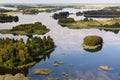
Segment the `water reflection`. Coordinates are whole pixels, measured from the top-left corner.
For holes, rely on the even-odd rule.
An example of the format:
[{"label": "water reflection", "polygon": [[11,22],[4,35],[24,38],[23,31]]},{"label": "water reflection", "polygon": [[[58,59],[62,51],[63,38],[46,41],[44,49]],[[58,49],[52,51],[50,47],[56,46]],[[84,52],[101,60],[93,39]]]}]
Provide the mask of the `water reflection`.
[{"label": "water reflection", "polygon": [[[100,31],[99,29],[68,29],[67,27],[63,27],[59,25],[58,26],[57,20],[52,19],[52,17],[51,16],[55,13],[47,13],[43,12],[36,15],[32,15],[14,14],[20,17],[19,22],[15,23],[10,23],[0,24],[0,29],[10,29],[14,26],[20,24],[33,23],[37,21],[41,22],[49,28],[50,28],[51,31],[49,33],[45,34],[46,36],[49,35],[54,39],[56,47],[55,51],[51,53],[50,59],[46,58],[43,59],[38,63],[34,66],[29,68],[28,71],[29,69],[27,76],[31,78],[31,80],[48,80],[48,77],[56,77],[60,80],[62,80],[63,76],[62,77],[61,72],[68,72],[70,76],[70,78],[83,78],[83,80],[120,80],[120,71],[119,67],[120,65],[119,63],[120,59],[119,55],[120,57],[120,33],[116,34],[113,34],[115,33],[109,31],[107,32],[103,30]],[[97,54],[92,55],[87,53],[91,53],[92,52],[85,51],[82,46],[83,38],[88,35],[95,35],[102,36],[102,37],[104,41],[104,46],[102,46],[101,50],[100,50],[96,52]],[[33,70],[37,68],[48,68],[52,69],[52,73],[48,76],[35,75],[33,74]],[[24,41],[26,41],[28,37],[26,36],[20,36],[22,35],[15,36],[11,34],[0,34],[0,38],[5,38],[7,37],[17,39],[23,38]],[[100,72],[97,68],[101,65],[107,65],[113,68],[114,69],[108,72]],[[63,61],[65,64],[58,67],[54,67],[51,65],[55,62],[53,61],[59,61],[59,62]],[[73,9],[66,9],[62,10],[65,11],[74,12]],[[71,15],[75,18],[81,19],[81,17],[79,17],[79,18],[73,15]],[[39,36],[41,37],[43,35],[35,35],[32,37]],[[73,65],[72,67],[67,66],[70,64],[74,64]],[[66,55],[61,55],[61,53],[63,53]],[[3,71],[1,70],[0,72],[3,72],[4,70]],[[61,9],[60,13],[62,11]],[[107,77],[107,78],[104,77],[108,76]]]},{"label": "water reflection", "polygon": [[110,30],[104,29],[104,31],[108,32],[112,32],[116,34],[120,33],[119,32],[119,30]]},{"label": "water reflection", "polygon": [[[22,68],[8,68],[0,66],[0,75],[11,74],[16,75],[14,74],[21,73],[25,75],[27,75],[29,72],[29,68],[34,66],[36,64],[33,64],[33,65],[21,67]],[[51,54],[49,53],[47,54],[46,54],[41,58],[36,58],[35,61],[38,62],[42,61],[42,60],[46,61],[46,59],[49,59]]]}]

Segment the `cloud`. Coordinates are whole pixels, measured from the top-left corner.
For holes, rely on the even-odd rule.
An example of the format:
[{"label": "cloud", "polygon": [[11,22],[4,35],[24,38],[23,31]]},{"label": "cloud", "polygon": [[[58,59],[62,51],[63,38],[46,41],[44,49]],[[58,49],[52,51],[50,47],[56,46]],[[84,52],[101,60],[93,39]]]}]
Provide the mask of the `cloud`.
[{"label": "cloud", "polygon": [[120,0],[0,0],[0,3],[36,3],[40,4],[45,3],[120,3]]}]

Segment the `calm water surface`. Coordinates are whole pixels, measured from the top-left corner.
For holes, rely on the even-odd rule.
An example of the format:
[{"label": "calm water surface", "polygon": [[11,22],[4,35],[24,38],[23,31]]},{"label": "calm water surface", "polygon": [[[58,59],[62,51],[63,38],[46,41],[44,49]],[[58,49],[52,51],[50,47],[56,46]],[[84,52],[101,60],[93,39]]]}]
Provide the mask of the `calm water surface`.
[{"label": "calm water surface", "polygon": [[[34,66],[30,68],[29,67],[29,71],[27,75],[32,80],[48,80],[49,77],[55,77],[59,79],[57,80],[68,80],[68,78],[72,78],[73,80],[76,78],[86,80],[120,80],[120,56],[120,34],[119,32],[116,34],[112,32],[108,31],[107,32],[102,30],[103,31],[96,29],[69,29],[66,27],[60,27],[62,26],[58,25],[57,20],[52,19],[52,17],[51,17],[53,13],[47,13],[43,12],[36,15],[32,15],[14,14],[18,16],[19,16],[19,22],[15,23],[0,23],[0,29],[11,29],[13,25],[14,26],[20,24],[30,23],[32,22],[33,23],[37,21],[39,21],[41,22],[49,28],[52,30],[48,33],[45,35],[49,35],[54,39],[56,46],[56,50],[51,53],[50,58],[45,60],[41,61]],[[83,38],[88,35],[97,35],[102,37],[104,41],[102,49],[100,51],[92,53],[87,51],[83,50],[82,46]],[[40,68],[48,68],[52,70],[52,73],[49,75],[48,76],[36,75],[33,74],[33,70]],[[8,37],[18,39],[22,38],[25,40],[28,38],[25,36],[15,36],[11,34],[0,34],[0,38],[3,38]],[[62,10],[63,11],[68,11],[72,13],[74,13],[80,11],[85,11],[89,9],[78,9],[67,8]],[[99,66],[101,66],[102,65],[106,65],[111,67],[111,70],[109,71],[103,71],[99,70]],[[64,62],[64,65],[60,65],[59,67],[54,67],[52,64],[55,62],[53,61]],[[61,72],[67,72],[69,75],[70,76],[66,78],[62,76]],[[82,16],[77,17],[74,15],[69,15],[71,16],[77,20],[85,18]],[[36,36],[41,36],[39,35],[33,35]]]}]

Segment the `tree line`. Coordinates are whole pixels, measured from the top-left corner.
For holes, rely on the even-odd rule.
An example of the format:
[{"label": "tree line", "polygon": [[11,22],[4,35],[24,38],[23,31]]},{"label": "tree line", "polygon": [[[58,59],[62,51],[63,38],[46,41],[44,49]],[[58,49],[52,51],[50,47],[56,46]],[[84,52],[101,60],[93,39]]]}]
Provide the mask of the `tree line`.
[{"label": "tree line", "polygon": [[0,8],[0,12],[9,12],[13,10],[9,10],[2,8]]},{"label": "tree line", "polygon": [[18,31],[22,31],[23,33],[27,33],[30,34],[28,33],[35,34],[44,34],[49,31],[51,30],[49,29],[44,25],[43,26],[41,22],[36,22],[32,24],[24,24],[18,25],[12,28],[10,31],[14,32],[15,30],[15,32]]},{"label": "tree line", "polygon": [[8,15],[10,16],[2,14],[0,16],[0,21],[1,23],[10,22],[18,22],[19,20],[18,16],[14,16]]},{"label": "tree line", "polygon": [[54,13],[52,17],[55,19],[66,18],[69,16],[69,12],[60,12],[58,13]]},{"label": "tree line", "polygon": [[34,59],[41,55],[44,55],[51,52],[53,50],[54,50],[55,45],[54,44],[53,39],[49,36],[46,37],[45,35],[42,39],[41,37],[28,38],[26,43],[24,43],[23,39],[19,40],[12,39],[8,38],[4,39],[0,39],[0,65],[6,67],[15,67],[31,63],[32,62],[36,60]]}]

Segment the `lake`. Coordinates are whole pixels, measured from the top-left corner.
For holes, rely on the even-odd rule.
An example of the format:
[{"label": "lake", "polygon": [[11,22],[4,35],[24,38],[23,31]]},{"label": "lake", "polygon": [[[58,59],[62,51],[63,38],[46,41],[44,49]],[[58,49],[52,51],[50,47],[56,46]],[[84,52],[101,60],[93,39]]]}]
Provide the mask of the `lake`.
[{"label": "lake", "polygon": [[[50,13],[42,12],[36,15],[24,15],[20,13],[18,14],[14,14],[17,15],[19,18],[19,22],[7,23],[0,23],[0,29],[10,29],[14,26],[19,24],[32,23],[39,21],[41,22],[49,28],[50,28],[51,31],[44,35],[50,35],[54,40],[56,46],[55,50],[51,53],[50,58],[48,58],[39,62],[32,67],[28,69],[28,71],[27,76],[30,77],[30,80],[48,80],[49,77],[55,77],[59,79],[57,80],[68,80],[69,78],[73,79],[73,80],[77,78],[79,80],[120,80],[120,67],[119,69],[120,63],[119,64],[120,58],[120,34],[119,32],[115,33],[110,31],[106,31],[97,29],[68,29],[67,27],[63,27],[58,24],[56,19],[55,21],[51,16],[55,13],[54,12]],[[82,46],[83,40],[84,37],[88,35],[97,35],[102,37],[104,41],[102,48],[102,49],[96,52],[93,52],[85,51]],[[72,17],[76,19],[77,20],[84,19],[84,17],[82,16],[76,17],[74,13],[80,11],[86,11],[91,9],[80,9],[66,8],[64,9],[56,12],[64,11],[68,11],[73,14],[70,15],[70,17]],[[34,69],[38,69],[39,68],[48,68],[52,70],[52,72],[51,74],[47,76],[39,75],[34,75],[33,72]],[[6,37],[18,39],[23,38],[25,42],[27,38],[28,37],[19,35],[20,36],[15,36],[11,34],[0,34],[0,38],[6,38]],[[106,65],[110,67],[110,70],[108,71],[101,71],[98,67],[102,65]],[[64,64],[57,67],[54,67],[53,64],[55,61],[62,62],[64,62]],[[69,74],[69,77],[66,78],[60,73],[65,72]],[[36,36],[43,36],[41,35],[33,35]]]}]

